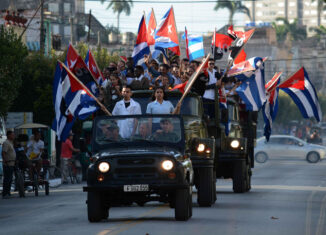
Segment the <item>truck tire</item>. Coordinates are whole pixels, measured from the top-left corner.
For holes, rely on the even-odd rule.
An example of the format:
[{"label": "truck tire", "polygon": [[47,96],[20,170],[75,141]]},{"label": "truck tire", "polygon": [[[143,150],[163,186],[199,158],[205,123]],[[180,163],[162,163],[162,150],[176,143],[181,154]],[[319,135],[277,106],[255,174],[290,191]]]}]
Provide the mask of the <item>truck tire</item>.
[{"label": "truck tire", "polygon": [[188,201],[192,200],[190,197],[190,191],[189,187],[186,189],[178,189],[176,190],[175,199],[175,219],[178,221],[187,221],[190,217],[191,212],[190,211],[190,202]]},{"label": "truck tire", "polygon": [[213,204],[214,200],[214,196],[213,191],[214,191],[213,186],[213,168],[201,168],[200,167],[198,177],[199,175],[199,181],[197,195],[197,201],[200,207],[209,207]]},{"label": "truck tire", "polygon": [[95,192],[88,192],[87,199],[88,218],[89,222],[98,222],[102,220],[105,215],[105,209],[103,206],[102,199],[99,193]]},{"label": "truck tire", "polygon": [[238,161],[240,162],[236,162],[236,163],[233,170],[233,191],[236,193],[242,193],[246,192],[247,188],[247,174],[248,176],[247,166],[245,161]]}]

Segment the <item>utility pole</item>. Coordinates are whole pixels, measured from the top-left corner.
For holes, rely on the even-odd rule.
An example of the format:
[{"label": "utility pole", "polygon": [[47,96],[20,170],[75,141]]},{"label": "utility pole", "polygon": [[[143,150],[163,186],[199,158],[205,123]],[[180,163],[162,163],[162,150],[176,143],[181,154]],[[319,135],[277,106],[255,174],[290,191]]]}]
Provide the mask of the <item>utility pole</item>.
[{"label": "utility pole", "polygon": [[70,38],[70,42],[73,46],[74,41],[72,40],[74,39],[73,36],[73,18],[71,17],[69,18],[70,24],[71,33]]},{"label": "utility pole", "polygon": [[44,45],[45,41],[45,36],[44,32],[45,34],[44,25],[44,0],[41,0],[41,10],[40,15],[41,13],[40,26],[40,50],[43,54],[44,50],[45,44]]},{"label": "utility pole", "polygon": [[91,25],[91,8],[89,12],[88,27],[88,32],[87,39],[88,45],[90,41],[90,37]]}]

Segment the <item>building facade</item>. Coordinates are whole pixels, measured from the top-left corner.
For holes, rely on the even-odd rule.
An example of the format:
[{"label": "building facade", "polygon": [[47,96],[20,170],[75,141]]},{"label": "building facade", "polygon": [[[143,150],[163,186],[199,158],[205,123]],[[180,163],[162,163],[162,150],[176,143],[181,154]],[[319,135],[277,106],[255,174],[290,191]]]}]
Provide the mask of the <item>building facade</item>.
[{"label": "building facade", "polygon": [[[310,37],[313,33],[308,30],[312,27],[318,27],[318,0],[313,1],[309,0],[263,0],[261,1],[244,1],[245,6],[250,9],[250,13],[256,21],[254,22],[250,22],[249,17],[246,21],[247,24],[252,26],[264,24],[270,24],[276,20],[276,18],[280,17],[288,19],[291,24],[297,18],[299,25],[306,26],[308,35]],[[326,24],[326,11],[321,10],[320,19],[320,24]]]}]

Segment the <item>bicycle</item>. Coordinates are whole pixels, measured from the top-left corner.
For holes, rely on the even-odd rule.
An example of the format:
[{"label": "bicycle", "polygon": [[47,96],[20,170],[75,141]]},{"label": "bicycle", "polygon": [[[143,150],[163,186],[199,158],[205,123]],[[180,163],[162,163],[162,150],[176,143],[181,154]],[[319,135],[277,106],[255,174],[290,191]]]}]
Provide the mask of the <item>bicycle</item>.
[{"label": "bicycle", "polygon": [[77,184],[81,183],[82,179],[82,171],[80,161],[74,158],[72,159],[70,159],[68,163],[68,174],[71,182],[73,185],[76,181]]},{"label": "bicycle", "polygon": [[19,168],[17,164],[16,164],[14,169],[15,183],[15,188],[18,192],[19,193],[19,197],[25,197],[25,188],[24,183],[25,185],[24,178],[24,172]]}]

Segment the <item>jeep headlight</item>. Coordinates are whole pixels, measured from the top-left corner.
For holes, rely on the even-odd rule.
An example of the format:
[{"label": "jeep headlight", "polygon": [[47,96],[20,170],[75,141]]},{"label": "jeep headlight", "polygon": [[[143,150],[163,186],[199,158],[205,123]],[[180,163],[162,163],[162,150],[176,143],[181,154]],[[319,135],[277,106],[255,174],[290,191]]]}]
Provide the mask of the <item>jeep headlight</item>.
[{"label": "jeep headlight", "polygon": [[172,169],[174,165],[172,161],[170,160],[164,160],[161,165],[164,170],[168,171]]},{"label": "jeep headlight", "polygon": [[201,143],[197,146],[197,151],[200,152],[204,152],[205,148],[205,145]]},{"label": "jeep headlight", "polygon": [[237,140],[233,140],[232,142],[231,140],[230,146],[235,149],[239,147],[240,146],[240,142]]},{"label": "jeep headlight", "polygon": [[105,162],[101,162],[98,166],[98,168],[100,172],[105,173],[109,171],[110,167],[109,163]]}]

